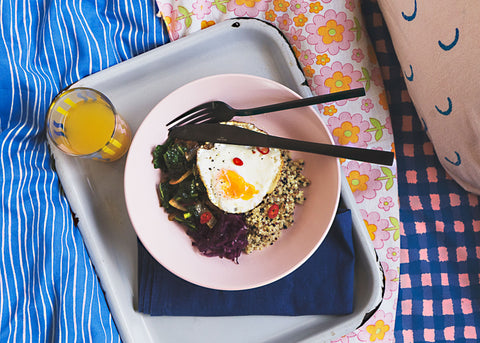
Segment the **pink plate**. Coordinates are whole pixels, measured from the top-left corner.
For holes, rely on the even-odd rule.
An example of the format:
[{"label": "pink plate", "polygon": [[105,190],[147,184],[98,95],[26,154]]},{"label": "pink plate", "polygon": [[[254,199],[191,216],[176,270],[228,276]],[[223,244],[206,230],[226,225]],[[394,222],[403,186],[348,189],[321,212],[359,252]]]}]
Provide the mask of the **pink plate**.
[{"label": "pink plate", "polygon": [[[192,283],[209,288],[223,290],[241,290],[253,288],[271,283],[289,274],[305,262],[317,249],[328,232],[335,215],[340,194],[340,168],[338,159],[314,154],[291,152],[292,157],[306,160],[304,173],[312,182],[305,190],[306,202],[296,207],[294,225],[284,232],[275,244],[260,251],[241,255],[238,265],[227,259],[203,256],[192,246],[190,238],[179,224],[169,221],[166,214],[159,204],[156,188],[160,179],[160,171],[153,168],[151,153],[155,146],[164,142],[168,132],[165,124],[176,116],[197,105],[207,101],[216,100],[224,101],[237,108],[255,107],[294,99],[301,97],[283,85],[267,79],[248,75],[227,74],[208,77],[194,81],[174,91],[155,106],[142,123],[132,142],[125,167],[125,195],[128,212],[135,231],[142,243],[155,259],[174,274]],[[235,119],[250,122],[273,135],[332,144],[333,140],[322,122],[311,107]]]}]

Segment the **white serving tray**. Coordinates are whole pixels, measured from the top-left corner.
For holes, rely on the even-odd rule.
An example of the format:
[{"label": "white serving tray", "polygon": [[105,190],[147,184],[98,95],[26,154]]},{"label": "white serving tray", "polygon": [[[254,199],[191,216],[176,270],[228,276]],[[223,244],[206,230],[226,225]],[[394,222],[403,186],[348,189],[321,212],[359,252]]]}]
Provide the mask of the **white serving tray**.
[{"label": "white serving tray", "polygon": [[[352,210],[354,225],[353,233],[356,252],[354,313],[342,316],[299,316],[293,317],[271,316],[205,317],[153,317],[137,312],[137,239],[127,213],[123,193],[123,176],[125,157],[111,164],[69,157],[52,147],[57,171],[66,195],[79,221],[79,227],[105,293],[107,301],[123,341],[148,343],[153,342],[268,342],[329,341],[355,330],[381,302],[383,289],[383,274],[362,219],[355,207],[355,201],[344,176],[342,182],[342,200]],[[97,89],[107,95],[135,132],[144,118],[159,101],[175,89],[193,80],[214,74],[231,73],[243,73],[261,76],[280,82],[305,97],[312,95],[304,76],[287,42],[278,30],[270,25],[256,19],[235,19],[223,22],[179,40],[160,47],[78,81],[72,87],[85,86]]]}]

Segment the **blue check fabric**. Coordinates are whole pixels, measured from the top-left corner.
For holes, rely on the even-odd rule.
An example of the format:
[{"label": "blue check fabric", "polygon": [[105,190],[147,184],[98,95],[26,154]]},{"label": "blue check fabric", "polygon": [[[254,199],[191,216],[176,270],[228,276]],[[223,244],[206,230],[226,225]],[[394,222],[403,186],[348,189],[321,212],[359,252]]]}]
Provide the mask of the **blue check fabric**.
[{"label": "blue check fabric", "polygon": [[71,214],[68,201],[63,194],[48,151],[44,129],[45,116],[50,102],[59,91],[75,81],[160,45],[169,40],[156,13],[154,1],[56,0],[21,1],[5,0],[0,2],[0,342],[119,342],[120,338],[79,231]]},{"label": "blue check fabric", "polygon": [[463,190],[447,175],[441,166],[410,99],[403,78],[403,72],[397,60],[391,40],[376,1],[366,0],[361,3],[369,34],[381,66],[389,102],[396,149],[400,211],[400,219],[402,223],[400,285],[395,328],[395,337],[398,342],[480,342],[480,206],[478,197]]}]

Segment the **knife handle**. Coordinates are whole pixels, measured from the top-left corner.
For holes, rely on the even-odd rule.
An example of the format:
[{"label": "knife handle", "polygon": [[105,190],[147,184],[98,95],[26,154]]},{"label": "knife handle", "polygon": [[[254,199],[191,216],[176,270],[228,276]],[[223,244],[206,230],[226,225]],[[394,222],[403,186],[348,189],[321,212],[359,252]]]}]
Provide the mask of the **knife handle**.
[{"label": "knife handle", "polygon": [[372,163],[392,166],[394,159],[394,154],[393,152],[360,148],[319,143],[288,139],[267,135],[267,141],[269,147],[299,151],[324,155]]}]

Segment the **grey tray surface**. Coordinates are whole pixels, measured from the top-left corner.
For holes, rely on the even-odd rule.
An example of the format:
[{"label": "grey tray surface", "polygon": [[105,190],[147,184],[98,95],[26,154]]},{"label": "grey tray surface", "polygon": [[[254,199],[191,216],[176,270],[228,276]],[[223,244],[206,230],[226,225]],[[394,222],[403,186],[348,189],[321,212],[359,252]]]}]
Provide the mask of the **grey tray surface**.
[{"label": "grey tray surface", "polygon": [[[124,342],[226,342],[268,342],[329,341],[355,330],[381,302],[383,281],[382,273],[362,219],[355,207],[355,202],[345,178],[342,181],[342,201],[352,210],[354,225],[354,241],[357,257],[355,269],[355,294],[354,313],[343,316],[301,316],[293,317],[271,316],[207,317],[152,317],[136,311],[137,297],[137,239],[128,217],[123,194],[123,176],[125,157],[111,164],[69,157],[52,148],[57,170],[67,197],[79,220],[79,227],[103,288],[115,322]],[[80,80],[71,87],[85,86],[98,89],[107,95],[135,132],[144,118],[155,105],[173,90],[191,81],[210,75],[229,73],[241,73],[265,77],[283,84],[305,97],[312,95],[304,76],[286,40],[275,28],[261,21],[248,19],[236,19],[226,21],[174,42],[165,45]]]}]

